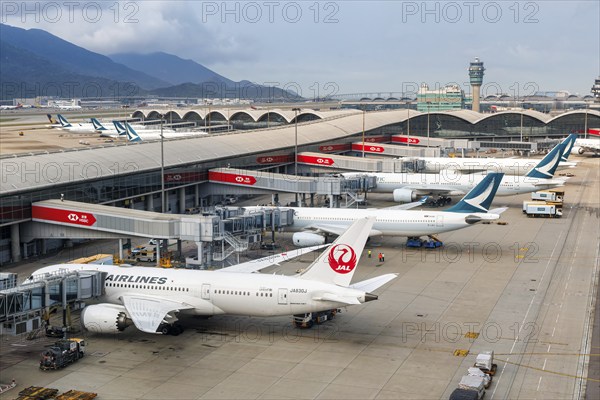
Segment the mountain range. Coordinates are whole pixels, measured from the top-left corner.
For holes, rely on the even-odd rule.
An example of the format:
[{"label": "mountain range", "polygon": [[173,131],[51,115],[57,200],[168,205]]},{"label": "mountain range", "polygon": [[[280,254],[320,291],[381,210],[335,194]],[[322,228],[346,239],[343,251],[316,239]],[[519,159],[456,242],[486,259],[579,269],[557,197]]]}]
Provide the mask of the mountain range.
[{"label": "mountain range", "polygon": [[66,98],[104,97],[121,98],[160,96],[203,98],[237,97],[261,100],[272,99],[294,100],[299,98],[296,94],[275,88],[252,84],[248,81],[235,82],[191,60],[185,60],[177,56],[161,52],[148,54],[123,53],[106,56],[85,49],[40,29],[26,29],[0,24],[0,99],[5,100],[14,98],[44,96],[56,96]]}]

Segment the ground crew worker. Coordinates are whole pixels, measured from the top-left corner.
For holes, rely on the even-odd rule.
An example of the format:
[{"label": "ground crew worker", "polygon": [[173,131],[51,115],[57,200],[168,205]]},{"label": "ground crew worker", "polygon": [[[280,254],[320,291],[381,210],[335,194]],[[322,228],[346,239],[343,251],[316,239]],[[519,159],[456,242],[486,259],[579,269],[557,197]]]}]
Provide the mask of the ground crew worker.
[{"label": "ground crew worker", "polygon": [[371,258],[372,252],[369,248],[368,253],[368,258]]},{"label": "ground crew worker", "polygon": [[381,251],[378,255],[378,258],[379,262],[382,262],[382,256],[383,258]]},{"label": "ground crew worker", "polygon": [[385,257],[384,253],[381,253],[381,262],[384,262]]}]

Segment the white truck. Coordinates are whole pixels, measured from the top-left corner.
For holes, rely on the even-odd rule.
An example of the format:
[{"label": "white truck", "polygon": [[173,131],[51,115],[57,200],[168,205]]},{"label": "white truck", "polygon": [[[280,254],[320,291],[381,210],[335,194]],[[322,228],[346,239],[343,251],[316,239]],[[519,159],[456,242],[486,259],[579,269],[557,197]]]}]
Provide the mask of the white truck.
[{"label": "white truck", "polygon": [[564,195],[564,191],[554,190],[545,190],[543,191],[531,192],[531,199],[535,201],[543,201],[557,203],[563,203]]},{"label": "white truck", "polygon": [[485,351],[478,354],[475,360],[474,367],[479,368],[483,372],[491,376],[495,375],[497,368],[497,364],[493,363],[494,355],[494,351]]},{"label": "white truck", "polygon": [[524,201],[522,211],[529,217],[561,218],[562,216],[562,206],[558,204],[554,204],[540,201]]},{"label": "white truck", "polygon": [[484,379],[480,377],[468,375],[462,377],[457,389],[452,392],[449,398],[451,400],[479,400],[483,398],[485,394],[485,387]]}]

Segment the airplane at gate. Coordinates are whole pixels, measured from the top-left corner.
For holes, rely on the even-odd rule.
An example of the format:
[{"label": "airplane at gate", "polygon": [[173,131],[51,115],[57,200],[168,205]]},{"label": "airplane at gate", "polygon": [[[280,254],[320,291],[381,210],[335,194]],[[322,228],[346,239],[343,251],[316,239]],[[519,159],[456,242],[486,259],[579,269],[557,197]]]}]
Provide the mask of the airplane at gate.
[{"label": "airplane at gate", "polygon": [[[469,174],[463,174],[456,171],[446,170],[437,174],[415,173],[343,173],[342,176],[349,178],[364,175],[376,177],[377,185],[371,192],[378,193],[392,193],[395,202],[410,202],[416,200],[418,196],[433,195],[440,195],[449,196],[464,195],[482,180],[485,175],[479,173]],[[516,175],[504,175],[497,192],[497,196],[503,196],[527,193],[564,186],[567,178],[552,179],[564,153],[574,145],[575,134],[571,138],[554,147],[542,160],[524,176]]]},{"label": "airplane at gate", "polygon": [[[437,173],[446,170],[454,170],[465,173],[483,172],[485,171],[502,172],[508,175],[524,175],[537,165],[536,159],[520,158],[458,158],[436,157],[410,157],[411,159],[422,160],[425,164],[425,168],[424,172],[431,173]],[[577,163],[575,162],[561,161],[556,169],[574,168]],[[567,143],[567,146],[572,147],[568,143],[576,140],[576,135],[571,134],[558,145]]]},{"label": "airplane at gate", "polygon": [[350,284],[375,218],[359,218],[302,273],[292,276],[251,273],[296,255],[299,250],[241,264],[215,271],[169,270],[140,267],[129,267],[83,264],[61,264],[38,269],[27,281],[34,281],[37,277],[63,270],[72,271],[102,271],[108,274],[105,280],[105,295],[101,298],[102,303],[85,307],[81,314],[82,325],[89,331],[104,333],[118,333],[133,323],[141,331],[150,333],[179,334],[182,329],[176,322],[178,313],[207,316],[225,314],[267,317],[319,312],[376,300],[378,296],[370,292],[395,278],[398,274],[387,274],[356,283]]},{"label": "airplane at gate", "polygon": [[[295,232],[292,237],[294,245],[303,247],[325,243],[326,235],[339,235],[355,220],[369,216],[377,218],[368,236],[399,236],[412,237],[429,236],[441,233],[465,228],[482,221],[498,220],[506,208],[501,208],[488,211],[500,183],[504,174],[500,173],[488,173],[481,182],[470,191],[455,205],[444,211],[429,211],[394,209],[395,207],[384,209],[352,209],[297,207],[284,207],[280,209],[292,209],[294,213],[293,224],[287,228]],[[258,206],[243,208],[249,211],[258,211],[267,207]]]}]

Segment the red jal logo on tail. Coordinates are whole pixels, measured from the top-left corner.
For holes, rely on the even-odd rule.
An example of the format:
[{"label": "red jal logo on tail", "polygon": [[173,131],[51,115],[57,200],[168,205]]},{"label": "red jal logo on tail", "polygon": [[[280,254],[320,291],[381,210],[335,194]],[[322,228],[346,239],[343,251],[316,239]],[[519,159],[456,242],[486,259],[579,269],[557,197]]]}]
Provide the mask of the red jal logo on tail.
[{"label": "red jal logo on tail", "polygon": [[356,254],[352,247],[344,244],[340,244],[332,247],[329,253],[328,260],[330,267],[336,272],[341,274],[345,274],[351,272],[356,267],[357,263],[357,259]]}]

